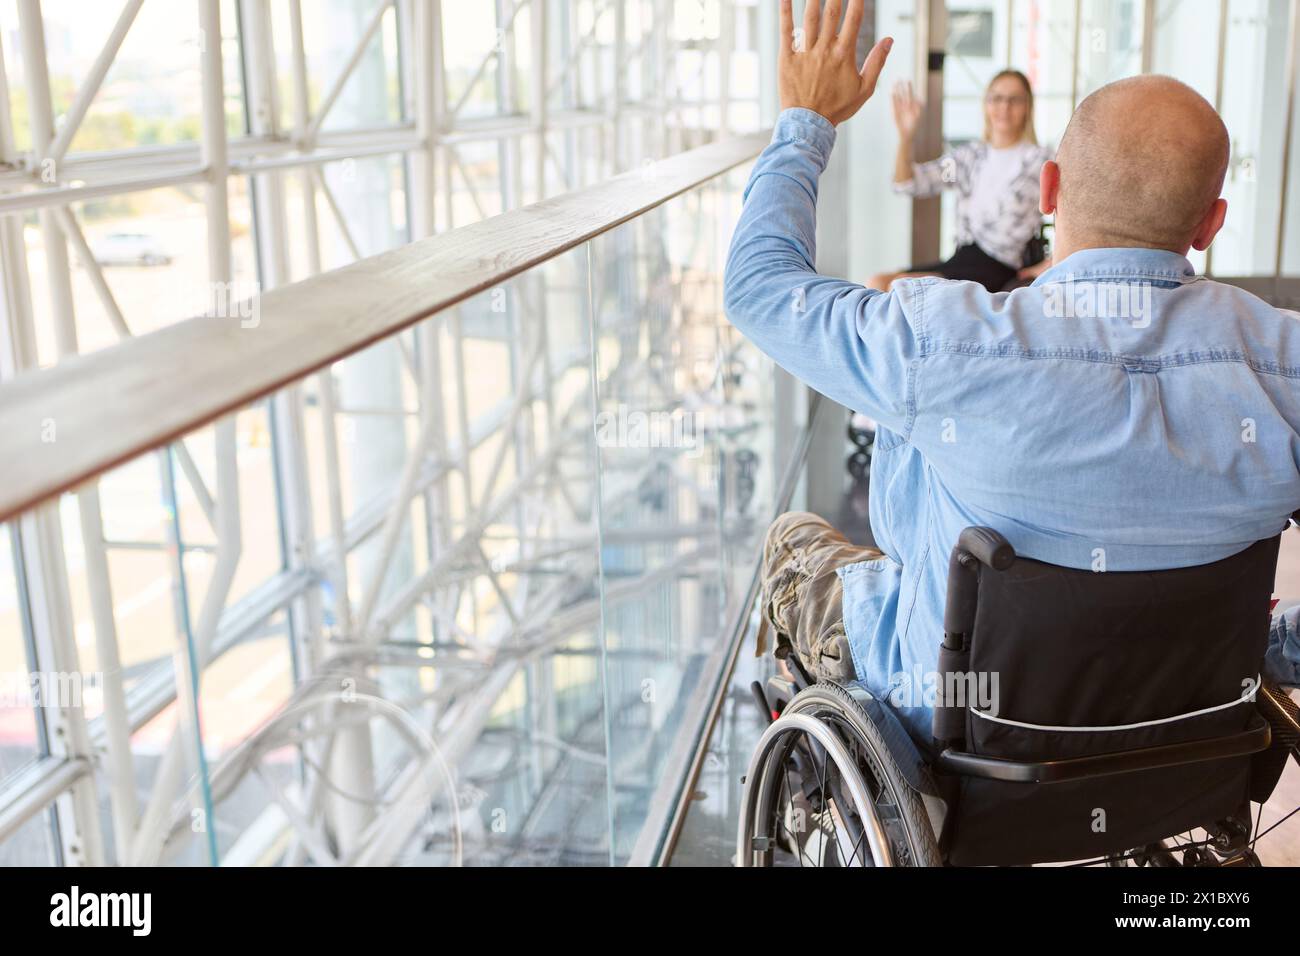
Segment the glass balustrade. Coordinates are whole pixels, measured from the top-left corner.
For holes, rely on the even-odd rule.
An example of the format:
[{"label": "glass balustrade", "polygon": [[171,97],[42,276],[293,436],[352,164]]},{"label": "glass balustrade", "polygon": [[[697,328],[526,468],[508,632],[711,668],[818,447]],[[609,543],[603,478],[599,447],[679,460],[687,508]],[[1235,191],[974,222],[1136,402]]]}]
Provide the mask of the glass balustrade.
[{"label": "glass balustrade", "polygon": [[[106,757],[94,787],[109,862],[192,864],[615,864],[650,861],[661,846],[720,683],[749,619],[762,535],[792,466],[800,423],[776,401],[774,366],[727,324],[721,306],[723,264],[748,166],[724,173],[594,238],[95,480],[104,538],[82,535],[83,491],[58,500],[77,650],[87,681],[89,735]],[[7,709],[0,771],[15,771],[43,754],[36,709]],[[16,669],[27,659],[11,562],[0,567],[0,648]],[[107,648],[94,623],[107,606],[117,639]],[[133,840],[115,840],[115,823],[133,815],[141,821]],[[96,567],[107,568],[110,594],[94,594]]]}]

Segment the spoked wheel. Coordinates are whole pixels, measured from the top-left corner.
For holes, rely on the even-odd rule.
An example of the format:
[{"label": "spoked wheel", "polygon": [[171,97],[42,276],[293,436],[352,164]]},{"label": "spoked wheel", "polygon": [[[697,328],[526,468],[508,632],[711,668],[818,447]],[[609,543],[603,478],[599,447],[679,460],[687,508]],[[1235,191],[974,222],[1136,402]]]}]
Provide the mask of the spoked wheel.
[{"label": "spoked wheel", "polygon": [[796,695],[760,740],[749,765],[741,808],[737,860],[740,866],[940,866],[940,858],[929,819],[919,795],[910,788],[877,729],[853,696],[858,693],[829,682],[812,686]]}]

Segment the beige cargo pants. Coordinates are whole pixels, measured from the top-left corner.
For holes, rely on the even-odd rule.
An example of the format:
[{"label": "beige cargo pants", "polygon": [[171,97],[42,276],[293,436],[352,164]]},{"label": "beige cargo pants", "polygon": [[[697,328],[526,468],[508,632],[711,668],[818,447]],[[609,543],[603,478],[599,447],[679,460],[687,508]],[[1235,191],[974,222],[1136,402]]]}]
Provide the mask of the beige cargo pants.
[{"label": "beige cargo pants", "polygon": [[847,682],[855,678],[842,615],[842,585],[835,569],[848,564],[881,557],[883,553],[873,548],[853,545],[824,519],[808,512],[788,512],[778,517],[769,528],[765,540],[760,594],[762,621],[760,625],[756,655],[760,656],[767,651],[766,631],[770,628],[775,632],[779,658],[785,656],[781,646],[793,646],[806,669],[816,678]]}]

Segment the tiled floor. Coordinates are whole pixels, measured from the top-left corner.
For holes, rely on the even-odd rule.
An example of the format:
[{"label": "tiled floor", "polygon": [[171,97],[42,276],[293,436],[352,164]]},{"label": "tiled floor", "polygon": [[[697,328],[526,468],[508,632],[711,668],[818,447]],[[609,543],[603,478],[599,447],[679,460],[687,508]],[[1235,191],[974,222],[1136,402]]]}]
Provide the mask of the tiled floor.
[{"label": "tiled floor", "polygon": [[765,723],[748,686],[755,680],[764,682],[774,669],[774,660],[770,655],[758,660],[752,655],[755,637],[752,626],[743,647],[702,767],[693,802],[670,864],[674,866],[727,866],[733,862],[737,835],[740,782]]},{"label": "tiled floor", "polygon": [[[1270,866],[1300,866],[1300,812],[1260,839],[1256,849],[1263,863]],[[1300,765],[1291,760],[1271,798],[1264,806],[1259,832],[1263,832],[1280,819],[1300,806]]]}]

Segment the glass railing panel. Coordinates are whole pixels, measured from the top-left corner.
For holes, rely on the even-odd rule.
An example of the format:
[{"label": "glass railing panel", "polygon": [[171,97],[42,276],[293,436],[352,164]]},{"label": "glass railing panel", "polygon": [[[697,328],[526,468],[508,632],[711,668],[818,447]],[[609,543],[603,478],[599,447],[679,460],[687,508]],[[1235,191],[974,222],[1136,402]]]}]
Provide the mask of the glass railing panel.
[{"label": "glass railing panel", "polygon": [[745,603],[783,454],[774,445],[775,406],[771,363],[727,324],[722,307],[722,270],[745,176],[743,171],[691,191],[593,241],[597,337],[597,441],[600,461],[602,550],[615,861],[652,862],[670,816]]},{"label": "glass railing panel", "polygon": [[[273,818],[281,803],[283,789],[292,786],[301,768],[290,748],[266,751],[248,745],[255,733],[283,714],[295,687],[295,671],[288,614],[282,611],[251,628],[249,634],[230,647],[203,670],[199,686],[199,705],[205,764],[209,773],[207,801],[200,777],[187,795],[191,812],[175,845],[179,854],[207,848],[203,838],[210,829],[219,862],[235,856],[247,863],[270,862],[268,851],[259,849],[242,852],[251,832],[256,836],[269,813]],[[243,759],[250,759],[254,750],[257,754],[256,772],[217,772],[223,765],[235,771]],[[191,862],[207,862],[199,852]],[[203,819],[211,807],[211,820]]]},{"label": "glass railing panel", "polygon": [[718,641],[725,612],[718,569],[717,448],[696,420],[713,388],[711,365],[716,363],[716,317],[698,313],[701,280],[706,280],[707,228],[676,233],[701,211],[707,189],[698,190],[613,231],[593,243],[593,288],[597,321],[598,427],[605,604],[604,624],[614,824],[614,859],[621,863],[630,857],[656,803],[667,803],[656,786],[666,779],[663,769],[698,678],[700,641]]},{"label": "glass railing panel", "polygon": [[[285,600],[288,612],[266,620],[204,667],[190,659],[198,690],[202,764],[194,747],[188,813],[212,816],[212,832],[177,833],[176,861],[207,862],[202,844],[211,844],[220,863],[551,863],[608,861],[595,469],[587,250],[581,247],[475,296],[267,401],[270,406],[298,392],[313,519],[325,524],[314,532],[321,580]],[[330,427],[351,494],[340,494],[347,583],[341,586],[332,515],[315,501],[330,498]],[[292,681],[303,660],[313,661],[311,678]],[[313,619],[321,621],[321,639],[311,640]],[[321,389],[335,388],[332,408]],[[350,375],[358,387],[337,387]]]},{"label": "glass railing panel", "polygon": [[[462,706],[469,715],[434,736],[442,750],[459,752],[456,769],[465,862],[473,864],[531,864],[600,863],[608,859],[603,688],[600,669],[597,526],[586,247],[581,247],[468,300],[448,313],[443,323],[465,355],[462,405],[469,410],[469,438],[475,449],[451,499],[453,536],[475,537],[445,578],[447,592],[426,605],[440,613],[455,607],[458,616],[439,630],[460,666],[446,666],[433,707]],[[411,861],[438,862],[424,853]]]},{"label": "glass railing panel", "polygon": [[[36,709],[15,709],[28,743],[13,765],[24,776],[48,764],[98,806],[103,861],[112,864],[605,864],[637,859],[637,846],[657,843],[731,648],[752,579],[753,550],[777,483],[778,449],[770,366],[722,318],[720,276],[744,173],[690,187],[716,173],[701,156],[667,167],[680,197],[644,213],[656,190],[638,183],[631,203],[607,190],[571,197],[564,232],[530,239],[548,260],[455,304],[446,282],[414,284],[412,311],[436,306],[431,317],[370,340],[337,318],[321,322],[316,363],[367,340],[366,346],[313,372],[276,322],[299,320],[290,288],[266,299],[280,359],[224,389],[207,382],[202,411],[172,412],[176,424],[220,417],[144,453],[164,432],[109,446],[100,461],[135,454],[46,505],[41,573],[57,586],[44,615],[62,628],[34,641],[21,612],[18,561],[0,565],[0,663],[69,661],[94,678],[56,747],[44,744]],[[86,358],[111,373],[143,366],[111,364],[174,341],[169,333]],[[669,441],[627,438],[636,410],[666,416]],[[194,335],[234,363],[236,346],[198,321],[180,331]],[[349,275],[398,285],[392,259],[369,262]],[[627,224],[561,254],[548,251],[629,213]],[[477,263],[448,251],[450,282],[467,282]],[[40,372],[53,391],[76,371]],[[731,143],[718,156],[752,155],[749,144]],[[269,355],[241,337],[239,355]],[[79,478],[64,452],[52,464]],[[303,290],[305,302],[338,278]]]}]

